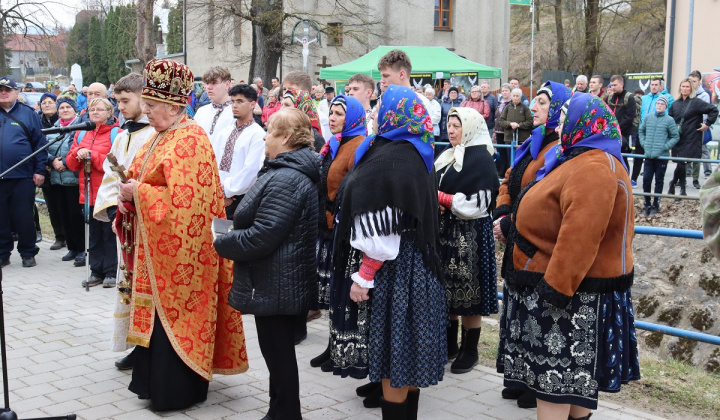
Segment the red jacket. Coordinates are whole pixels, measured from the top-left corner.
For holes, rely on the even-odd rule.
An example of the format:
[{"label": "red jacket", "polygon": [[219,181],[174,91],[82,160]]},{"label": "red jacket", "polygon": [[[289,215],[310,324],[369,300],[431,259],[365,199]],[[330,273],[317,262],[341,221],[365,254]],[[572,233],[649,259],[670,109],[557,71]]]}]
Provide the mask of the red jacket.
[{"label": "red jacket", "polygon": [[265,104],[262,115],[261,119],[263,124],[266,125],[268,120],[271,115],[279,110],[282,106],[279,100],[272,106],[268,104]]},{"label": "red jacket", "polygon": [[[91,171],[90,184],[91,190],[90,201],[90,205],[94,206],[98,190],[101,184],[104,175],[103,164],[111,148],[111,130],[115,127],[119,127],[117,119],[113,117],[112,122],[104,124],[92,131],[81,131],[75,134],[71,147],[66,158],[68,168],[73,171],[80,171],[79,176],[80,196],[79,203],[84,205],[85,195],[85,174],[83,168],[83,162],[77,159],[77,151],[85,147],[91,151]],[[78,144],[78,138],[83,134],[80,144]]]},{"label": "red jacket", "polygon": [[483,117],[487,121],[490,116],[490,107],[488,102],[483,99],[478,100],[480,101],[467,100],[462,103],[460,107],[469,107],[474,109],[478,111]]}]

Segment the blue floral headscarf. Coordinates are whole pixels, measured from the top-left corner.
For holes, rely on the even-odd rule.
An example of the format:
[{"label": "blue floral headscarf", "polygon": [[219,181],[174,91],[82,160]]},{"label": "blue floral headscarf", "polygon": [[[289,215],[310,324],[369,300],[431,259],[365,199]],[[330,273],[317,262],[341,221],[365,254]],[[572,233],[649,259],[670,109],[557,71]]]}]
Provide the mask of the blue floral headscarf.
[{"label": "blue floral headscarf", "polygon": [[[330,108],[335,105],[341,105],[345,110],[346,114],[342,132],[331,137],[327,144],[327,146],[332,157],[334,159],[339,149],[342,137],[353,137],[367,134],[366,121],[366,113],[362,103],[354,97],[343,95],[337,95],[330,104]],[[320,154],[324,156],[328,152],[324,150]]]},{"label": "blue floral headscarf", "polygon": [[517,149],[513,166],[517,165],[526,155],[529,151],[535,160],[540,152],[547,130],[554,130],[558,127],[561,110],[562,105],[572,96],[571,91],[565,85],[551,81],[547,81],[538,91],[538,95],[544,93],[550,97],[550,107],[548,113],[548,119],[546,123],[533,129],[530,138],[527,140]]},{"label": "blue floral headscarf", "polygon": [[570,99],[559,143],[556,147],[550,149],[545,155],[545,166],[537,171],[536,179],[540,180],[567,159],[572,149],[576,147],[587,147],[602,150],[614,156],[627,169],[621,155],[621,138],[618,121],[602,100],[591,94],[576,92]]},{"label": "blue floral headscarf", "polygon": [[[378,135],[392,141],[405,140],[414,145],[426,164],[428,172],[432,172],[434,156],[434,147],[433,126],[429,115],[418,94],[409,88],[396,85],[390,85],[382,96],[381,104],[378,114]],[[359,146],[356,150],[355,159],[355,165],[360,161],[369,148],[373,145],[376,135],[369,135]]]}]

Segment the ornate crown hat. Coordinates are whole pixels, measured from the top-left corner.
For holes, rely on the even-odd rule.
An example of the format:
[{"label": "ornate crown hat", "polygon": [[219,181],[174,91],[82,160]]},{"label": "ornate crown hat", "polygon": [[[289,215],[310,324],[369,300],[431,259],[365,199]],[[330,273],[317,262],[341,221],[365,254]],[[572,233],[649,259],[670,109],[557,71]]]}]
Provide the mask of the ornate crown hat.
[{"label": "ornate crown hat", "polygon": [[187,104],[187,98],[192,91],[194,78],[191,69],[186,65],[175,61],[164,59],[153,59],[148,62],[143,71],[143,82],[142,97],[146,99],[150,99],[183,106]]}]

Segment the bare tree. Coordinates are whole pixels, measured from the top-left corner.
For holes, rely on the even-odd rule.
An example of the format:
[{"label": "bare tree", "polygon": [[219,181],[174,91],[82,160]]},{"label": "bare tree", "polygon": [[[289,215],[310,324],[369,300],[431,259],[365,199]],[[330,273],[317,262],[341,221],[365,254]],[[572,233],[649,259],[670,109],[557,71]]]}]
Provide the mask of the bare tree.
[{"label": "bare tree", "polygon": [[155,35],[156,28],[154,24],[153,16],[154,0],[138,0],[135,6],[136,10],[137,24],[137,36],[135,44],[137,57],[141,62],[143,66],[149,61],[154,58],[156,54]]},{"label": "bare tree", "polygon": [[46,35],[49,31],[45,25],[55,22],[51,18],[52,14],[48,10],[46,5],[54,2],[46,2],[26,0],[9,0],[0,5],[0,35],[3,39],[0,43],[0,73],[5,74],[9,73],[8,62],[9,51],[7,51],[5,44],[5,39],[8,34],[27,34],[30,28],[36,28]]},{"label": "bare tree", "polygon": [[565,38],[563,22],[563,0],[555,0],[554,8],[557,42],[557,53],[558,69],[563,70],[567,70],[567,56],[565,50]]}]

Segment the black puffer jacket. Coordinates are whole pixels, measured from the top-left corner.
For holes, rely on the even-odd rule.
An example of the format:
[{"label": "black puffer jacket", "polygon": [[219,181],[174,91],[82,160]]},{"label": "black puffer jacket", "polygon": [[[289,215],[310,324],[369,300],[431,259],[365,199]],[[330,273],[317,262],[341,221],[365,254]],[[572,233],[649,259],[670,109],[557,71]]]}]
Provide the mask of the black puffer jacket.
[{"label": "black puffer jacket", "polygon": [[215,241],[215,248],[220,256],[234,260],[234,279],[228,302],[232,307],[246,314],[263,315],[293,315],[307,312],[311,301],[317,301],[317,286],[315,258],[315,242],[318,235],[318,200],[317,183],[319,179],[319,157],[309,146],[298,150],[280,154],[275,159],[266,161],[256,182],[240,203],[234,215],[234,230]]},{"label": "black puffer jacket", "polygon": [[703,132],[697,131],[701,126],[704,114],[708,115],[706,123],[710,125],[714,124],[718,117],[718,108],[705,102],[699,98],[688,98],[684,99],[681,97],[675,100],[667,113],[674,119],[676,124],[682,123],[680,138],[672,150],[674,156],[690,158],[701,158],[702,152],[702,148]]}]

